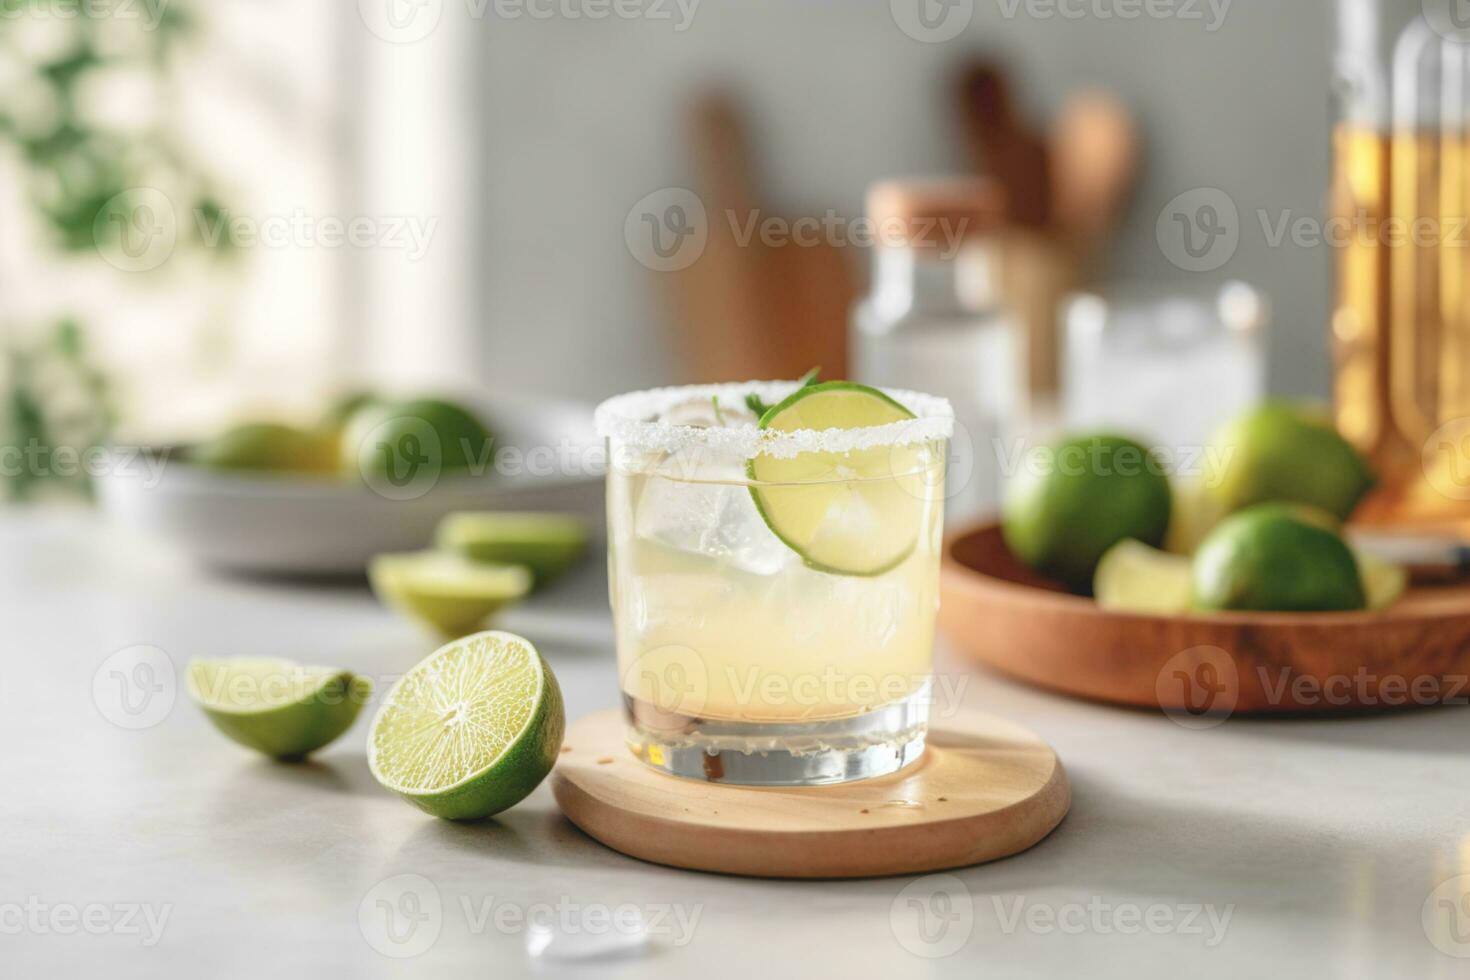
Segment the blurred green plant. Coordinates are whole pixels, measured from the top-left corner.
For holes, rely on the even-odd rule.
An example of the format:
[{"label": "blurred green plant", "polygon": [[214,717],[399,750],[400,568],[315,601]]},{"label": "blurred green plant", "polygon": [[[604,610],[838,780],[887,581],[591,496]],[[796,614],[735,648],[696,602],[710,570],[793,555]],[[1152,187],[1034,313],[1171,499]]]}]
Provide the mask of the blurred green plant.
[{"label": "blurred green plant", "polygon": [[115,421],[108,381],[86,355],[84,331],[74,319],[60,320],[36,342],[28,346],[12,345],[3,350],[6,400],[0,415],[0,499],[29,500],[44,495],[90,496],[91,487],[88,467],[98,448],[109,436]]},{"label": "blurred green plant", "polygon": [[[111,216],[130,213],[140,192],[153,190],[166,195],[178,211],[211,219],[222,209],[208,179],[157,120],[140,125],[114,125],[88,111],[88,85],[94,97],[121,73],[152,80],[161,96],[173,84],[174,54],[194,26],[181,0],[142,0],[136,3],[83,3],[68,7],[69,16],[61,17],[54,0],[5,0],[5,15],[0,20],[0,61],[5,62],[5,98],[0,101],[0,141],[11,143],[21,164],[28,197],[60,250],[77,252],[112,244],[125,225]],[[180,241],[198,241],[199,222],[179,222]],[[159,106],[140,107],[143,115]]]},{"label": "blurred green plant", "polygon": [[[208,177],[171,134],[165,109],[182,86],[174,67],[179,46],[195,28],[183,0],[133,0],[126,2],[59,3],[55,0],[0,0],[0,152],[18,165],[18,178],[50,246],[65,254],[114,248],[146,196],[164,194],[177,216],[196,215],[201,221],[178,220],[176,248],[202,244],[198,229],[211,226],[223,209]],[[115,425],[115,408],[108,382],[86,352],[84,326],[74,318],[63,318],[33,342],[0,345],[0,500],[90,494],[90,477],[78,460],[92,459]],[[96,109],[99,101],[138,110],[122,122]],[[207,250],[212,257],[228,254],[227,235]],[[143,83],[140,89],[128,91],[126,81]]]}]

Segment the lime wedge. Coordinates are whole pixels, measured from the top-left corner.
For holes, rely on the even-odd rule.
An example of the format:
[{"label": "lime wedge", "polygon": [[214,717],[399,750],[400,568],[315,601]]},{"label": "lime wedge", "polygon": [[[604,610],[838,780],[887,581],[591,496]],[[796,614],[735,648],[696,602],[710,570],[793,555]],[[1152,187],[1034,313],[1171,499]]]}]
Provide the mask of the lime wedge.
[{"label": "lime wedge", "polygon": [[369,566],[369,577],[374,590],[384,603],[430,626],[447,638],[462,636],[472,631],[494,613],[525,596],[533,585],[531,573],[523,567],[479,564],[452,553],[426,551],[376,556]]},{"label": "lime wedge", "polygon": [[1192,563],[1190,558],[1150,547],[1138,541],[1129,539],[1118,543],[1105,553],[1096,570],[1094,580],[1094,595],[1099,606],[1110,611],[1158,615],[1179,615],[1190,611],[1192,595]]},{"label": "lime wedge", "polygon": [[1357,548],[1352,548],[1357,561],[1369,610],[1381,610],[1391,605],[1400,598],[1407,589],[1409,578],[1407,569],[1365,552]]},{"label": "lime wedge", "polygon": [[474,819],[500,812],[525,798],[549,773],[559,752],[566,724],[562,696],[553,673],[530,642],[507,632],[491,631],[467,636],[443,646],[406,673],[389,692],[372,723],[368,743],[369,768],[378,782],[428,813],[446,819]]},{"label": "lime wedge", "polygon": [[[923,475],[925,446],[884,446],[844,453],[804,452],[787,459],[763,455],[752,458],[747,465],[748,476],[759,485],[749,488],[757,508],[771,531],[815,569],[836,574],[875,576],[898,566],[913,550],[921,532],[927,497]],[[879,426],[915,418],[910,411],[878,390],[848,382],[830,382],[801,388],[765,413],[759,427],[779,431],[849,429]]]},{"label": "lime wedge", "polygon": [[1177,477],[1171,481],[1172,503],[1165,545],[1166,550],[1176,555],[1191,556],[1202,541],[1224,515],[1224,511],[1198,478]]},{"label": "lime wedge", "polygon": [[193,660],[186,669],[187,691],[215,726],[232,740],[276,758],[299,758],[332,742],[350,727],[373,690],[371,680],[337,668],[300,665],[284,659]]},{"label": "lime wedge", "polygon": [[588,533],[584,523],[574,517],[550,513],[464,512],[448,515],[438,528],[437,545],[477,562],[526,566],[533,573],[537,586],[543,585],[568,569],[581,557],[587,545]]}]

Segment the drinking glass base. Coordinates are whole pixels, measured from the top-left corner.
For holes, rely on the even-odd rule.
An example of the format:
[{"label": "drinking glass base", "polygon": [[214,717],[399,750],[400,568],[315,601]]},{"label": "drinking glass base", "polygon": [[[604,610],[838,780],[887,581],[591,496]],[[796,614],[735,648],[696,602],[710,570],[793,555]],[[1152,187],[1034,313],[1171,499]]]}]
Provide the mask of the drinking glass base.
[{"label": "drinking glass base", "polygon": [[849,718],[811,722],[783,722],[725,721],[669,712],[624,693],[624,713],[629,747],[643,762],[668,774],[696,780],[751,786],[817,786],[871,778],[891,774],[918,760],[924,750],[930,699],[927,685],[908,698]]}]

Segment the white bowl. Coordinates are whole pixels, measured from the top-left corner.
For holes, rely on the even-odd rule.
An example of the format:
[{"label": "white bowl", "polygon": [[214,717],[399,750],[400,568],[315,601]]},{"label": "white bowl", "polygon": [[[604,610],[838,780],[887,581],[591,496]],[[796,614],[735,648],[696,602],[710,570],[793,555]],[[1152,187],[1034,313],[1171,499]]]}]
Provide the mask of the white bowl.
[{"label": "white bowl", "polygon": [[114,448],[96,486],[102,511],[120,524],[172,541],[206,565],[242,572],[309,575],[355,574],[363,571],[374,554],[428,547],[439,519],[456,510],[540,510],[581,514],[595,530],[602,521],[604,453],[591,425],[591,408],[576,403],[484,402],[481,407],[496,436],[494,460],[486,473],[442,477],[426,490],[398,500],[373,490],[364,481],[323,477],[225,472],[167,458],[146,458],[133,449]]}]

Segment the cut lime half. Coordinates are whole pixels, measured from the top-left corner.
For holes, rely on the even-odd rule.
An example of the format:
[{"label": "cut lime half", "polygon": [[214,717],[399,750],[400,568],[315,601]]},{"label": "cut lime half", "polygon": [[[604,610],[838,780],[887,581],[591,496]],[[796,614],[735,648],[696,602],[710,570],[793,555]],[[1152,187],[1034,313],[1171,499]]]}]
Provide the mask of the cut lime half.
[{"label": "cut lime half", "polygon": [[1190,558],[1153,548],[1130,538],[1119,543],[1105,553],[1096,570],[1093,585],[1095,599],[1100,607],[1111,611],[1155,615],[1181,615],[1190,611],[1192,591],[1192,564]]},{"label": "cut lime half", "polygon": [[430,814],[447,819],[476,819],[500,812],[526,797],[549,774],[560,749],[566,723],[562,697],[554,675],[531,643],[513,634],[488,630],[446,644],[406,673],[390,690],[372,723],[368,743],[369,768],[379,783]]},{"label": "cut lime half", "polygon": [[526,566],[533,573],[537,586],[544,585],[570,568],[585,551],[589,534],[583,521],[571,516],[547,513],[480,512],[465,512],[448,515],[439,525],[436,544],[477,562]]},{"label": "cut lime half", "polygon": [[369,679],[333,667],[305,666],[284,659],[244,659],[191,661],[187,669],[187,687],[191,696],[218,729],[236,742],[277,758],[299,758],[328,744],[349,728],[373,690]]},{"label": "cut lime half", "polygon": [[491,615],[525,596],[532,586],[532,575],[525,567],[480,564],[448,552],[427,551],[376,556],[370,564],[369,575],[374,591],[384,603],[435,629],[446,638],[458,637],[473,631]]},{"label": "cut lime half", "polygon": [[[813,569],[838,574],[874,576],[896,567],[914,550],[933,491],[924,482],[928,449],[921,445],[884,445],[847,452],[808,451],[786,458],[760,454],[747,462],[747,474],[757,485],[749,488],[760,514],[771,530]],[[780,432],[878,427],[915,418],[912,412],[879,390],[848,382],[830,382],[801,388],[767,411],[760,421],[760,428]]]}]

